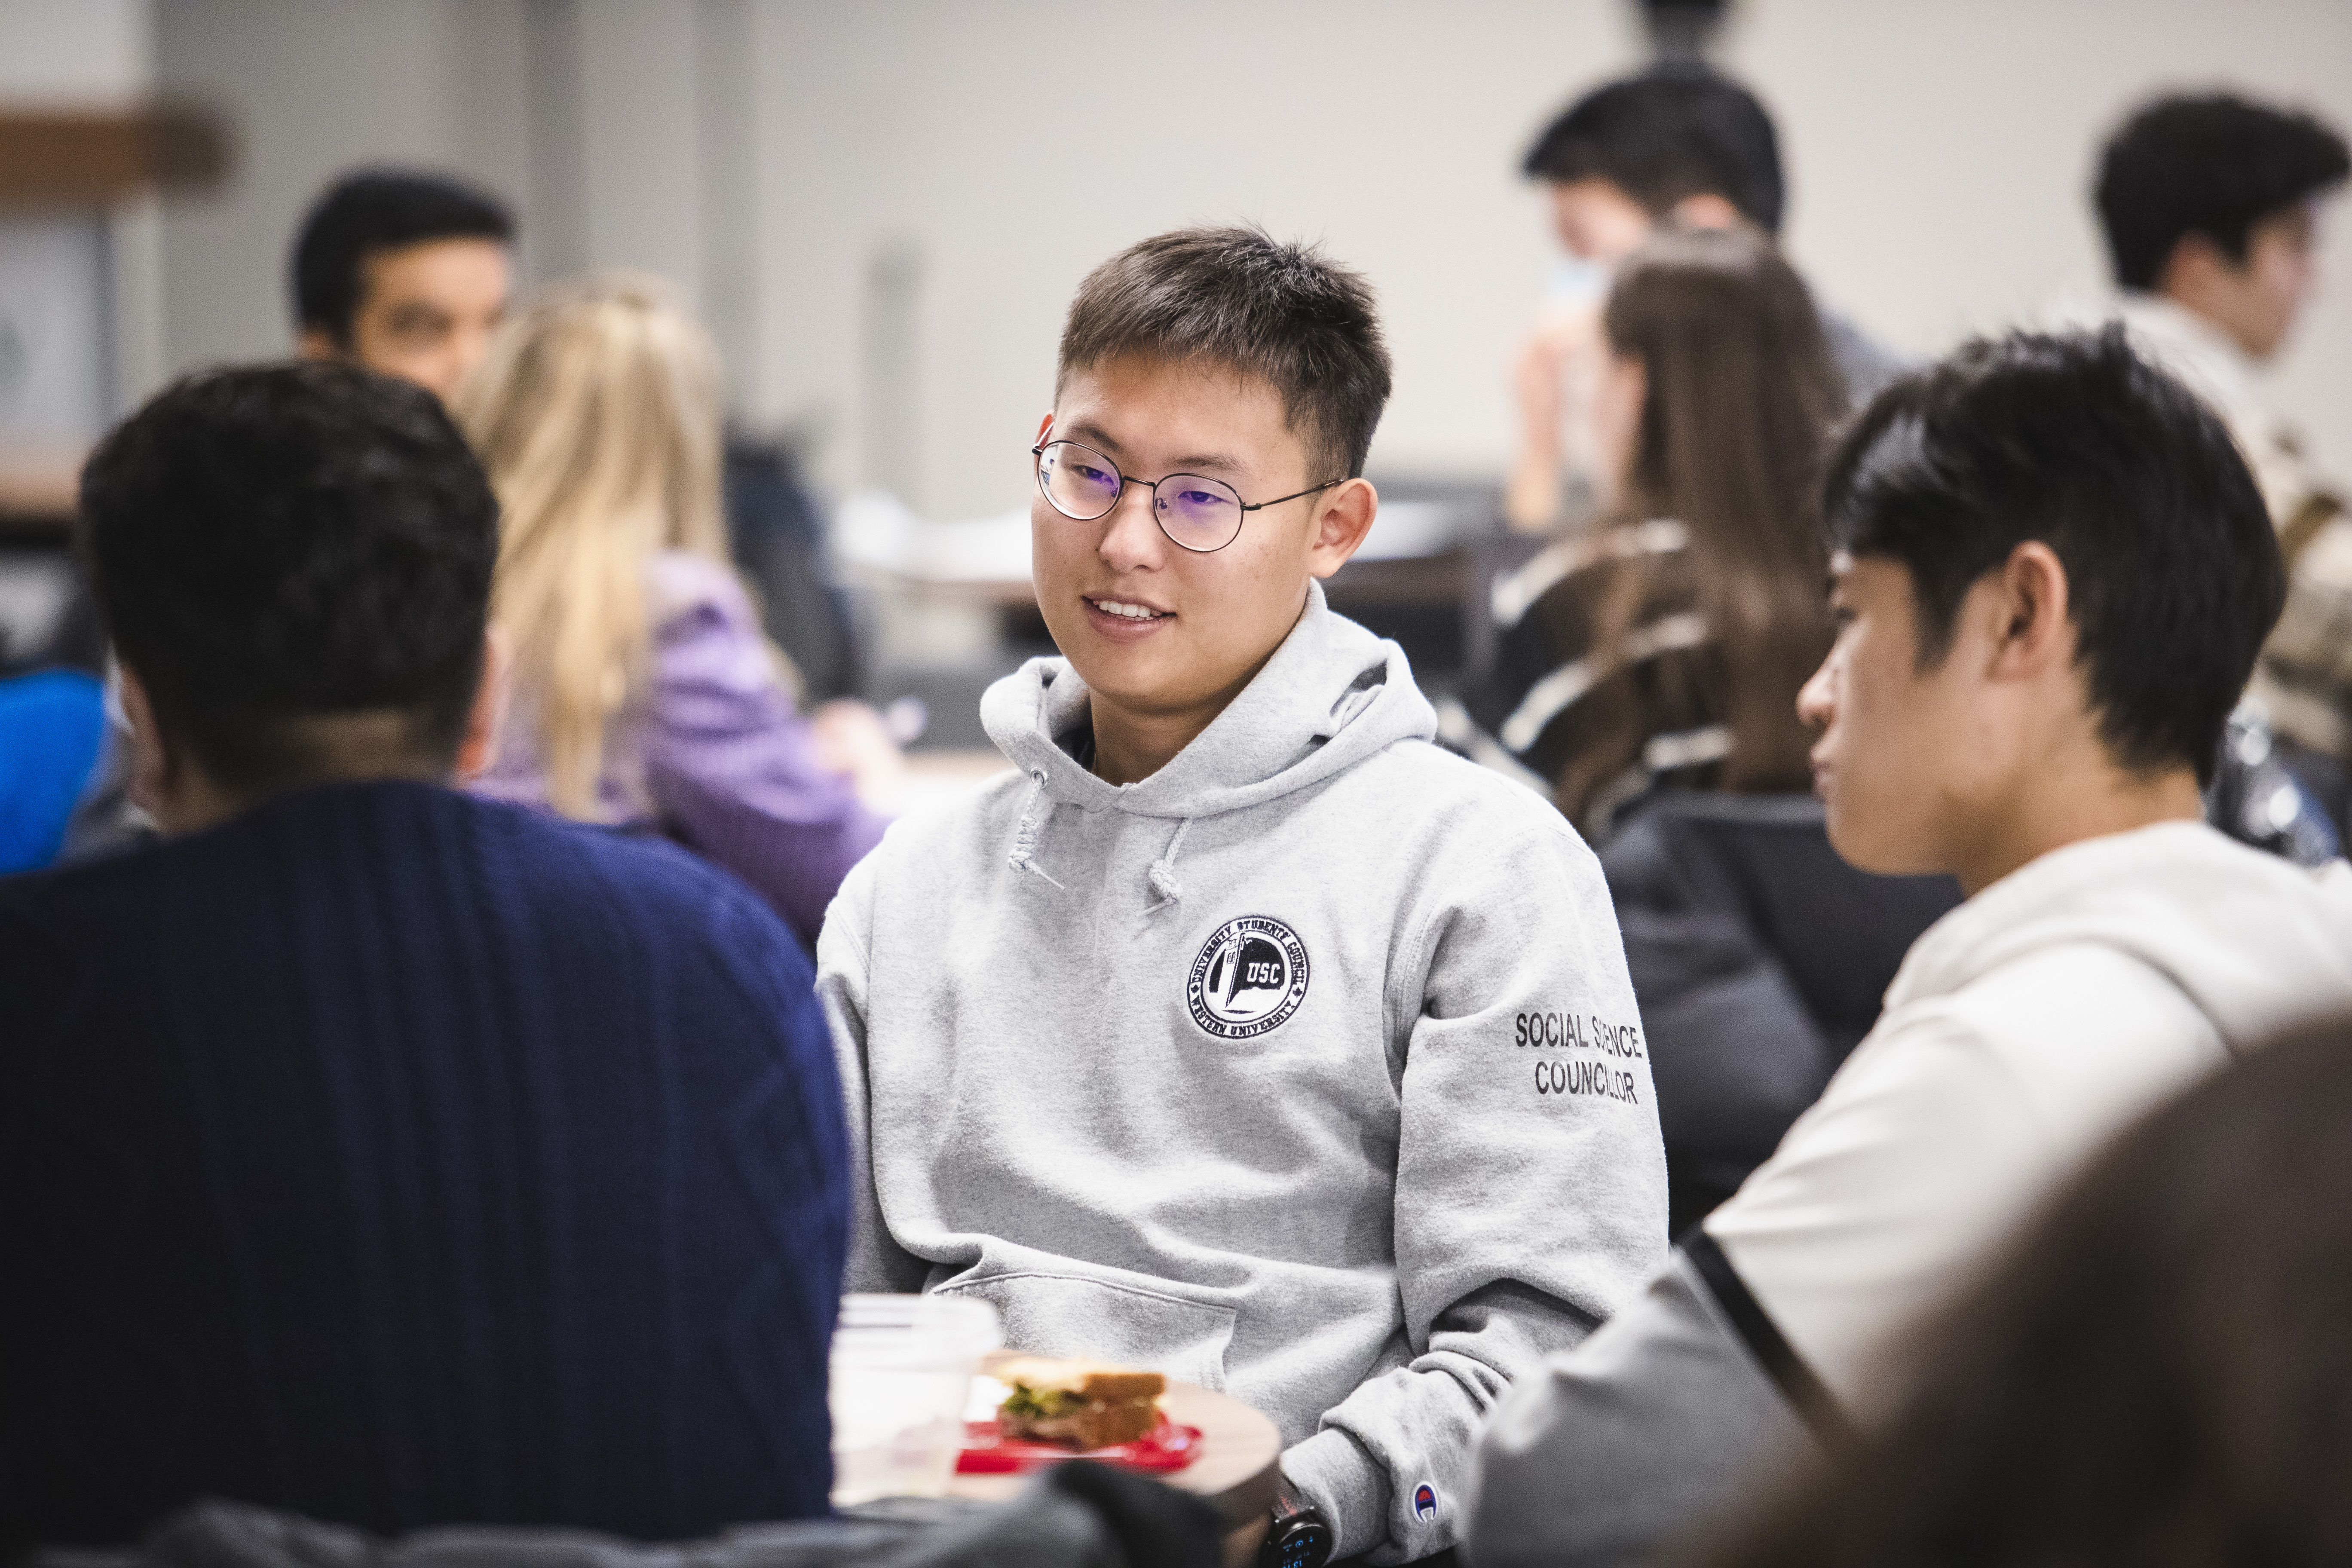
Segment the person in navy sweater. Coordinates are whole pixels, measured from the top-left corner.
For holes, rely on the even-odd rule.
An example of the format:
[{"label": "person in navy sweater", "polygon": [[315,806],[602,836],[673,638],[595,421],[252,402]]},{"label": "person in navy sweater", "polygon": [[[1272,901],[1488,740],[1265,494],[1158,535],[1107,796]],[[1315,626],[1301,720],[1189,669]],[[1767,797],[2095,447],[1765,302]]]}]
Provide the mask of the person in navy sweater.
[{"label": "person in navy sweater", "polygon": [[171,388],[106,438],[84,473],[79,541],[122,665],[138,795],[166,833],[160,843],[77,867],[0,881],[0,1560],[29,1542],[120,1542],[203,1494],[391,1531],[458,1521],[579,1526],[660,1538],[825,1511],[830,1478],[825,1363],[844,1263],[848,1194],[840,1088],[803,951],[757,896],[679,849],[469,796],[450,784],[480,763],[490,725],[485,615],[496,548],[496,501],[466,444],[429,392],[347,366],[308,363],[209,373]]}]

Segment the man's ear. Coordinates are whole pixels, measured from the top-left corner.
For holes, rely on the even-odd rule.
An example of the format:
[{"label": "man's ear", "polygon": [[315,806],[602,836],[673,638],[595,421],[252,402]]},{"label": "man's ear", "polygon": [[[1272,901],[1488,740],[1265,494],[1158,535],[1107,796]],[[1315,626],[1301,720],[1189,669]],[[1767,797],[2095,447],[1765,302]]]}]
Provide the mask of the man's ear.
[{"label": "man's ear", "polygon": [[486,629],[480,678],[456,759],[455,778],[462,785],[487,771],[495,760],[494,743],[504,691],[507,659],[505,639],[498,627]]},{"label": "man's ear", "polygon": [[2072,666],[2075,640],[2071,617],[2069,584],[2063,563],[2046,542],[2032,540],[2018,544],[1997,574],[1986,612],[1994,617],[1989,677],[1997,679],[2024,679],[2041,676],[2053,665]]},{"label": "man's ear", "polygon": [[1686,228],[1718,230],[1741,228],[1747,226],[1747,220],[1735,205],[1718,194],[1702,193],[1681,198],[1670,210],[1670,218],[1675,224]]},{"label": "man's ear", "polygon": [[121,707],[131,728],[131,765],[129,790],[131,801],[152,816],[158,815],[171,789],[174,767],[143,682],[130,666],[117,662]]},{"label": "man's ear", "polygon": [[2201,315],[2212,315],[2218,308],[2214,296],[2243,279],[2247,264],[2232,260],[2210,236],[2191,231],[2178,239],[2159,271],[2156,291]]},{"label": "man's ear", "polygon": [[1054,411],[1048,410],[1042,419],[1032,446],[1042,445],[1052,429],[1055,417]]},{"label": "man's ear", "polygon": [[1349,479],[1316,499],[1315,531],[1310,540],[1309,574],[1318,578],[1328,578],[1358,551],[1367,535],[1378,510],[1378,497],[1373,485],[1360,478]]}]

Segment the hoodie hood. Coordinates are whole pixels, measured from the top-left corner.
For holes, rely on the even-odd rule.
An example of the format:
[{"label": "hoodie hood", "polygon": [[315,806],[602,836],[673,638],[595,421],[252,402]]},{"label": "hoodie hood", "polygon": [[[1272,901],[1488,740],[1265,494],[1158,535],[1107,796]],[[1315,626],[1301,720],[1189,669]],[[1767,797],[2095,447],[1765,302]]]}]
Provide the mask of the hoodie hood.
[{"label": "hoodie hood", "polygon": [[2126,953],[2166,976],[2204,1014],[2233,1053],[2326,1010],[2352,1008],[2352,868],[2341,859],[2312,871],[2237,844],[2200,823],[2174,822],[2086,840],[2046,854],[1992,885],[1941,920],[1914,945],[1886,994],[1889,1012],[1913,999],[1948,994],[2013,960],[2067,944],[2095,943]]},{"label": "hoodie hood", "polygon": [[1398,741],[1432,739],[1436,731],[1434,710],[1416,688],[1403,650],[1329,610],[1320,583],[1310,583],[1307,606],[1287,637],[1240,695],[1167,765],[1139,783],[1114,786],[1092,773],[1067,749],[1091,724],[1087,689],[1066,658],[1037,658],[987,689],[980,713],[991,739],[1053,804],[1186,821],[1244,809],[1321,782]]}]

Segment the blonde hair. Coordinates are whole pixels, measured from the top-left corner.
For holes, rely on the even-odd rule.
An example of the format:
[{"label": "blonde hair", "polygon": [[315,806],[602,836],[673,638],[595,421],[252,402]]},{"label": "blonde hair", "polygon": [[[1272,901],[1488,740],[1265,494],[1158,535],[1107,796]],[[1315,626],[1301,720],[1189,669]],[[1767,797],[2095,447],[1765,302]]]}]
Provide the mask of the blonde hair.
[{"label": "blonde hair", "polygon": [[595,821],[610,731],[644,697],[651,663],[652,621],[647,578],[652,556],[667,548],[727,560],[720,497],[721,441],[718,357],[707,334],[653,278],[621,274],[556,287],[503,329],[457,400],[457,416],[482,459],[501,505],[500,542],[493,586],[492,620],[508,642],[509,710],[537,730],[550,804],[565,816]]}]

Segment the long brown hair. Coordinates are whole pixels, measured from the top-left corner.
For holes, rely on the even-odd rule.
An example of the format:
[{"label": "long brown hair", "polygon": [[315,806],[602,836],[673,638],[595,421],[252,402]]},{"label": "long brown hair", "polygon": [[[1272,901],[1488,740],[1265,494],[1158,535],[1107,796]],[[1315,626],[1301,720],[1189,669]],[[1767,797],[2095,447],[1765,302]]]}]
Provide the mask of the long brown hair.
[{"label": "long brown hair", "polygon": [[[1646,385],[1633,447],[1605,531],[1672,519],[1688,531],[1680,560],[1646,548],[1602,552],[1615,560],[1597,603],[1580,607],[1593,629],[1588,658],[1602,679],[1628,668],[1628,640],[1670,587],[1681,586],[1706,625],[1717,655],[1689,664],[1701,688],[1691,695],[1730,731],[1730,745],[1718,777],[1727,792],[1760,793],[1804,787],[1811,736],[1793,711],[1798,689],[1823,658],[1832,636],[1823,599],[1827,560],[1815,502],[1818,470],[1847,399],[1808,289],[1769,240],[1738,231],[1662,230],[1622,267],[1605,307],[1604,326],[1611,352],[1643,365]],[[1648,737],[1641,705],[1626,692],[1596,705],[1605,737],[1570,759],[1557,785],[1562,809],[1580,818],[1598,794],[1641,755]]]}]

